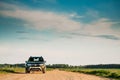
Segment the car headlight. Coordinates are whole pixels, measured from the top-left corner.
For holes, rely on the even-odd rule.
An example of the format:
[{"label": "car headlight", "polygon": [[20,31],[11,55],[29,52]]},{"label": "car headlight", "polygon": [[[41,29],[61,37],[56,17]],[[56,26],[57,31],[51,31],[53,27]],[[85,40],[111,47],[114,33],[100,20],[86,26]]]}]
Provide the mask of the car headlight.
[{"label": "car headlight", "polygon": [[43,66],[45,64],[40,64],[40,66]]},{"label": "car headlight", "polygon": [[27,66],[31,66],[31,64],[27,64]]},{"label": "car headlight", "polygon": [[44,68],[46,66],[44,64],[40,64],[41,68]]}]

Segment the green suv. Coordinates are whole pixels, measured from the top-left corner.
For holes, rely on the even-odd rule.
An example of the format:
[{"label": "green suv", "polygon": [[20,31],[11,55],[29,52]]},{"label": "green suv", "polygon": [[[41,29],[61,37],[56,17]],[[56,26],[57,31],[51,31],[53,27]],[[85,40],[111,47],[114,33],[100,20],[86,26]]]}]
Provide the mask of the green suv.
[{"label": "green suv", "polygon": [[45,62],[42,56],[38,57],[34,57],[30,56],[28,60],[29,61],[25,61],[25,71],[26,73],[30,73],[30,71],[42,71],[42,73],[45,73],[46,71],[46,64],[45,66],[46,60]]}]

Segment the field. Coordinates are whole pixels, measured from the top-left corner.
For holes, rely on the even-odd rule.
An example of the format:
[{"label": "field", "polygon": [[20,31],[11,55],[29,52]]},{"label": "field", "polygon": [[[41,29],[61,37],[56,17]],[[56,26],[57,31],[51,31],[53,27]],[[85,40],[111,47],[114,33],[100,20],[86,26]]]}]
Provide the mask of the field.
[{"label": "field", "polygon": [[6,67],[4,68],[0,68],[0,74],[1,74],[14,73],[20,73],[25,72],[24,69],[24,68],[17,67],[13,68],[10,68]]},{"label": "field", "polygon": [[[6,67],[4,68],[0,68],[0,74],[4,74],[13,73],[24,73],[25,72],[25,68],[18,67],[10,68]],[[47,71],[49,71],[53,70],[53,68],[47,68]]]},{"label": "field", "polygon": [[[120,80],[120,69],[92,69],[78,68],[59,68],[59,70],[61,70],[73,72],[82,73],[94,75],[103,77],[110,78],[114,80]],[[25,72],[24,68],[17,67],[13,68],[9,68],[5,67],[7,68],[0,68],[0,74],[4,74],[13,73],[20,73],[18,74],[23,73]],[[47,71],[55,70],[53,68],[47,68]]]},{"label": "field", "polygon": [[60,70],[63,70],[68,71],[81,73],[90,74],[103,77],[111,78],[116,80],[120,80],[120,69],[90,69],[86,68],[88,69],[84,68],[65,68],[67,69],[63,68]]}]

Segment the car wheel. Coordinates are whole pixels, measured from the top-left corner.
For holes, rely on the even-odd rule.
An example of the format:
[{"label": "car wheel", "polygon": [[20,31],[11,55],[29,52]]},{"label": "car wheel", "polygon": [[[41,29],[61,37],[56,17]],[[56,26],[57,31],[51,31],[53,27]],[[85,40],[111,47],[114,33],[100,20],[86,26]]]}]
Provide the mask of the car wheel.
[{"label": "car wheel", "polygon": [[26,73],[30,73],[30,72],[26,67],[25,72]]},{"label": "car wheel", "polygon": [[42,71],[42,73],[46,73],[46,68],[43,68]]}]

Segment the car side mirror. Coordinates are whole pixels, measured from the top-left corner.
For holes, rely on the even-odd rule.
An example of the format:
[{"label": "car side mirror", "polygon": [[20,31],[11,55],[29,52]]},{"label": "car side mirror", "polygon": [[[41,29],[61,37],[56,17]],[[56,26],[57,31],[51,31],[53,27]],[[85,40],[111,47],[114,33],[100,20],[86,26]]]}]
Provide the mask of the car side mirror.
[{"label": "car side mirror", "polygon": [[43,62],[46,63],[46,61]]}]

